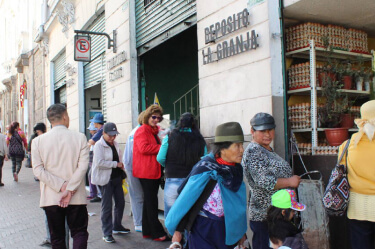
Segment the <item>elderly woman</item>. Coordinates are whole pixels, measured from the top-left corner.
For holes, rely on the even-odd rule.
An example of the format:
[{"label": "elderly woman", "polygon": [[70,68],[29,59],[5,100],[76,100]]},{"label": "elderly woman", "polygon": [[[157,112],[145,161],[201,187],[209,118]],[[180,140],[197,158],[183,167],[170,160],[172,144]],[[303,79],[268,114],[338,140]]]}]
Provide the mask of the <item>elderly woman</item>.
[{"label": "elderly woman", "polygon": [[170,240],[166,233],[158,218],[158,193],[161,176],[161,165],[157,162],[156,158],[161,146],[161,142],[158,136],[159,129],[157,125],[163,118],[163,109],[158,105],[152,105],[146,109],[143,116],[143,125],[138,128],[134,135],[133,154],[133,176],[139,178],[144,195],[144,199],[142,217],[142,232],[144,238],[151,238],[155,241],[163,241]]},{"label": "elderly woman", "polygon": [[252,238],[253,247],[259,249],[269,249],[269,241],[268,228],[266,218],[267,214],[267,210],[271,205],[271,197],[278,189],[291,188],[298,188],[300,181],[300,177],[296,175],[292,175],[292,169],[288,163],[273,151],[271,144],[275,136],[275,123],[274,119],[270,114],[264,113],[258,113],[250,121],[253,140],[248,146],[245,151],[242,163],[246,177],[250,186],[250,200],[249,211],[250,227],[253,232],[253,240]]},{"label": "elderly woman", "polygon": [[[350,185],[350,196],[347,214],[349,221],[349,225],[352,249],[374,249],[375,227],[375,169],[374,165],[375,159],[375,145],[374,141],[375,123],[375,100],[367,102],[361,106],[361,119],[356,119],[355,122],[359,128],[359,132],[353,135],[348,148],[347,161],[344,155],[341,163],[347,165],[348,174],[348,178]],[[340,146],[338,155],[340,156],[348,140]]]},{"label": "elderly woman", "polygon": [[[191,232],[188,241],[189,249],[205,249],[228,248],[232,249],[238,245],[242,246],[245,239],[245,234],[247,229],[246,222],[246,194],[245,186],[243,182],[243,170],[241,165],[241,161],[244,149],[243,148],[244,137],[242,129],[239,123],[234,122],[230,122],[217,126],[215,134],[215,140],[212,152],[208,155],[204,157],[193,167],[192,171],[181,187],[182,191],[169,212],[166,221],[166,226],[171,234],[177,231],[181,232],[185,229]],[[176,249],[182,246],[176,243]],[[175,242],[173,237],[172,242]]]},{"label": "elderly woman", "polygon": [[[91,177],[91,182],[96,185],[98,185],[102,193],[101,212],[102,229],[103,235],[103,240],[108,243],[114,243],[115,241],[112,234],[125,234],[131,231],[122,225],[122,221],[125,205],[125,201],[122,186],[122,181],[126,176],[123,163],[121,163],[119,146],[115,139],[118,134],[117,127],[114,123],[108,122],[103,127],[103,134],[99,141],[95,143]],[[112,198],[115,204],[113,211],[112,209]],[[114,214],[114,219],[112,219],[112,211]]]}]

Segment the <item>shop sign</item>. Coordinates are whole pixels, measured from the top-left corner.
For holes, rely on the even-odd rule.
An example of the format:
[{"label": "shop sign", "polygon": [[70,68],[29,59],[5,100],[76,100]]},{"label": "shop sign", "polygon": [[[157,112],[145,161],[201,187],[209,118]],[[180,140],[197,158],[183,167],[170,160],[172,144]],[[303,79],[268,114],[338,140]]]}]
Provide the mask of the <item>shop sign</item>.
[{"label": "shop sign", "polygon": [[121,68],[116,69],[109,73],[109,81],[111,81],[111,82],[119,79],[123,77],[124,76],[123,73],[123,67],[119,67]]},{"label": "shop sign", "polygon": [[[202,51],[203,55],[203,65],[208,64],[235,55],[254,49],[256,49],[259,45],[257,42],[257,35],[253,29],[245,34],[241,34],[233,38],[228,41],[219,42],[216,46],[216,51],[213,51],[209,46],[206,51],[204,50]],[[216,43],[216,40],[236,31],[240,29],[248,27],[250,25],[249,18],[249,13],[247,9],[244,10],[235,14],[234,14],[223,20],[211,25],[204,30],[205,34],[205,44]]]},{"label": "shop sign", "polygon": [[127,52],[123,51],[122,52],[115,56],[109,60],[107,62],[107,69],[110,70],[121,64],[126,61],[126,53]]}]

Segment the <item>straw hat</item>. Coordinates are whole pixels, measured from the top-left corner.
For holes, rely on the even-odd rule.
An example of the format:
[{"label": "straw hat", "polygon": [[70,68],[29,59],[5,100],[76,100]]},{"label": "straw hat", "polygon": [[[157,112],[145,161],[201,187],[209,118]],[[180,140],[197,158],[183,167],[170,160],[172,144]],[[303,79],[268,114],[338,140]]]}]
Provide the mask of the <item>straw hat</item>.
[{"label": "straw hat", "polygon": [[354,142],[354,146],[356,146],[364,134],[366,134],[369,140],[372,141],[374,137],[375,129],[375,100],[371,100],[363,104],[360,109],[361,115],[361,119],[356,119],[355,122],[357,126],[359,129],[358,135],[355,137]]}]

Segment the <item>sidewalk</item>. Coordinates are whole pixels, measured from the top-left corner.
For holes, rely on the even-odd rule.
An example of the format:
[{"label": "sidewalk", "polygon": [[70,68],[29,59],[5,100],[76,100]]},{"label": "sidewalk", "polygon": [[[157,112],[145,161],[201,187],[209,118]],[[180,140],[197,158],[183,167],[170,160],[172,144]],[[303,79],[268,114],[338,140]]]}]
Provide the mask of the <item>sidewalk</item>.
[{"label": "sidewalk", "polygon": [[[5,186],[0,188],[0,249],[33,249],[48,248],[39,246],[39,245],[45,237],[44,213],[39,206],[39,183],[34,181],[32,170],[23,166],[19,175],[18,183],[14,182],[11,171],[11,162],[9,161],[4,163],[3,170],[3,182]],[[113,235],[117,242],[111,244],[103,242],[102,237],[100,215],[100,203],[88,203],[88,213],[95,213],[94,216],[89,217],[89,234],[88,249],[95,249],[109,248],[134,249],[138,248],[147,249],[166,249],[171,244],[168,242],[155,242],[151,240],[142,238],[142,234],[134,231],[134,227],[132,217],[128,217],[130,206],[128,202],[126,204],[123,221],[123,225],[131,230],[131,234],[121,235]],[[70,242],[72,249],[72,238]]]}]

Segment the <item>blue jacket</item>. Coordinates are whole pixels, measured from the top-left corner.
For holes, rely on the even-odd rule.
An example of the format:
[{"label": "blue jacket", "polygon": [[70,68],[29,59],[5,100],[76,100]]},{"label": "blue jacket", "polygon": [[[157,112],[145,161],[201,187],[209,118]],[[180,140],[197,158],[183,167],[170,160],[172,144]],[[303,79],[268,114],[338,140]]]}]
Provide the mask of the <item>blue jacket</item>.
[{"label": "blue jacket", "polygon": [[168,214],[165,224],[170,234],[174,234],[177,227],[183,218],[189,211],[202,193],[206,185],[209,181],[211,179],[217,180],[220,187],[222,200],[224,209],[224,215],[226,234],[226,245],[233,245],[239,241],[247,231],[247,224],[246,211],[247,207],[246,198],[246,191],[243,179],[242,167],[239,163],[234,166],[224,166],[217,163],[212,154],[210,154],[202,158],[202,160],[195,165],[191,173],[188,177],[185,183],[183,183],[184,187]]}]

